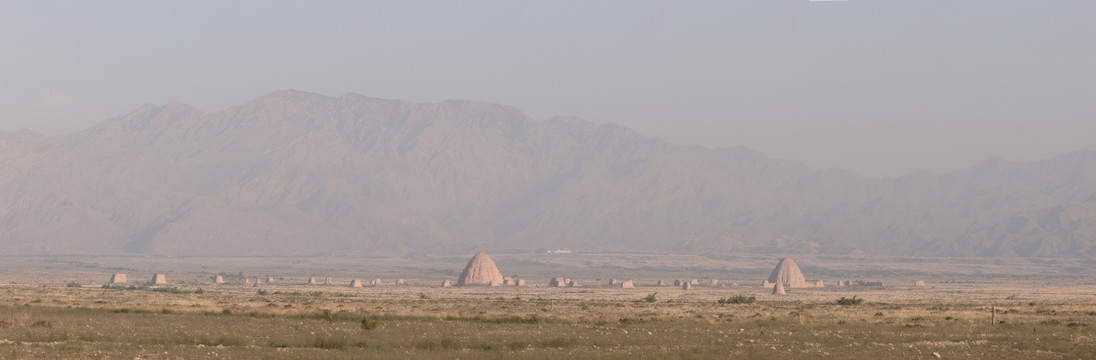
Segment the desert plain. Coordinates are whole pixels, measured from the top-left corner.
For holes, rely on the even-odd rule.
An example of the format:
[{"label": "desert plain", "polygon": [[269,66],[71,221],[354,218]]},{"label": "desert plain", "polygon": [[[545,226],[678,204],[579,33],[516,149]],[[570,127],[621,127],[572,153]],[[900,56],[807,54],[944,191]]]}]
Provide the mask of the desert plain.
[{"label": "desert plain", "polygon": [[[823,288],[789,288],[783,297],[761,286],[781,255],[675,255],[619,252],[556,254],[537,252],[491,254],[502,274],[526,280],[526,286],[440,287],[444,280],[455,281],[472,253],[450,255],[229,258],[118,256],[0,257],[0,358],[186,359],[197,358],[285,358],[548,359],[552,358],[637,359],[749,358],[753,359],[860,358],[929,359],[933,358],[1082,359],[1096,357],[1096,265],[1082,259],[990,259],[830,256],[794,255],[808,281],[825,281]],[[834,286],[841,280],[883,281],[883,286]],[[576,287],[548,288],[552,277],[573,278]],[[655,284],[697,279],[699,283],[690,290]],[[635,289],[608,286],[609,279],[634,281]],[[106,285],[114,273],[127,273],[127,284]],[[146,286],[156,272],[165,275],[168,285]],[[306,285],[309,278],[332,279],[333,285]],[[359,289],[348,286],[356,278],[366,284]],[[254,279],[274,278],[272,283],[253,284]],[[213,283],[217,274],[224,278],[224,284]]]}]

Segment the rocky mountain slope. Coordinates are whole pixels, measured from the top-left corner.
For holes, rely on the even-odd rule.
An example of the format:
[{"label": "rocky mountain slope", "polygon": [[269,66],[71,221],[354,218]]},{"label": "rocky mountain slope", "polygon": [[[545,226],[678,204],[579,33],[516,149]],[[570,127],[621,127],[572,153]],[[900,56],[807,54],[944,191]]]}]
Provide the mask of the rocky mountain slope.
[{"label": "rocky mountain slope", "polygon": [[1084,151],[1019,165],[994,158],[950,174],[915,174],[894,179],[869,180],[841,170],[812,170],[800,162],[772,159],[746,148],[711,149],[673,145],[614,125],[596,125],[572,118],[534,120],[507,106],[465,101],[422,104],[347,95],[337,98],[295,91],[280,91],[211,115],[178,103],[144,107],[81,132],[48,138],[27,131],[0,133],[0,252],[10,254],[316,255],[374,252],[430,252],[559,248],[592,249],[633,249],[682,252],[849,253],[959,256],[1096,257],[1096,152]]}]

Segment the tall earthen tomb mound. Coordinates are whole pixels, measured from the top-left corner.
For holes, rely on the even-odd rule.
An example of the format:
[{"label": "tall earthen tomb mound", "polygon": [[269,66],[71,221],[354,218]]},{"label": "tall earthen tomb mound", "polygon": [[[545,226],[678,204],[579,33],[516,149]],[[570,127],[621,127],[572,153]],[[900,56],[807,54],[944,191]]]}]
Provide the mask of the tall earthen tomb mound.
[{"label": "tall earthen tomb mound", "polygon": [[802,272],[795,262],[789,257],[783,257],[775,267],[767,281],[769,283],[778,284],[783,284],[789,287],[809,287]]},{"label": "tall earthen tomb mound", "polygon": [[457,286],[480,285],[485,285],[494,286],[501,285],[503,281],[503,277],[492,259],[485,252],[479,252],[470,260],[458,279],[456,284]]}]

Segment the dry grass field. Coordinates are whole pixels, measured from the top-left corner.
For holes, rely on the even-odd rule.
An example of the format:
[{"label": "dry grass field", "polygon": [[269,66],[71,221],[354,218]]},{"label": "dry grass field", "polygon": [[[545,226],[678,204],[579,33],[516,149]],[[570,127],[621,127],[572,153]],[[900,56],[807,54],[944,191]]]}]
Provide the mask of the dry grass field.
[{"label": "dry grass field", "polygon": [[[529,279],[530,287],[439,288],[442,279],[453,279],[467,259],[337,259],[3,258],[0,292],[0,359],[50,358],[155,359],[225,358],[336,358],[497,359],[501,358],[692,359],[739,357],[763,359],[844,358],[972,358],[1003,359],[1087,359],[1096,355],[1096,288],[1084,263],[1057,261],[970,264],[963,261],[884,260],[855,262],[845,259],[797,258],[809,279],[831,282],[844,278],[885,281],[886,287],[829,287],[818,289],[788,289],[788,296],[774,296],[759,284],[775,261],[772,257],[720,258],[659,256],[645,254],[554,257],[539,255],[493,255],[504,273]],[[658,279],[679,279],[702,279],[694,290],[654,286]],[[544,288],[550,276],[569,276],[580,282],[577,288]],[[128,273],[131,286],[108,288],[102,286],[113,272]],[[140,286],[155,272],[165,272],[171,285],[163,287]],[[386,285],[351,289],[345,285],[353,278],[384,280]],[[607,278],[635,279],[636,289],[608,288]],[[337,286],[303,286],[309,276],[335,278]],[[275,284],[244,285],[240,274],[250,278],[274,276]],[[756,299],[751,303],[720,303],[737,295]],[[215,286],[210,278],[222,271],[229,283]],[[855,297],[864,302],[839,306],[838,299]],[[925,278],[927,287],[912,287],[913,278]],[[406,278],[408,286],[392,286],[395,278]],[[711,278],[719,279],[722,286],[703,286]],[[997,308],[996,323],[991,323],[991,306]]]}]

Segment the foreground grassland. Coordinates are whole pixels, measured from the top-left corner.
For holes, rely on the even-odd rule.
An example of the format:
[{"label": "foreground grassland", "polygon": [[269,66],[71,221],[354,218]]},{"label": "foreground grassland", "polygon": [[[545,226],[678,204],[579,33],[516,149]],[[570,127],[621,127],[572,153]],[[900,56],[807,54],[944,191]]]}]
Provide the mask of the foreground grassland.
[{"label": "foreground grassland", "polygon": [[[793,290],[788,297],[768,296],[761,288],[715,288],[686,291],[667,288],[610,289],[478,288],[465,289],[292,287],[259,289],[254,287],[188,288],[154,291],[148,288],[122,290],[93,287],[39,287],[15,286],[0,288],[0,359],[44,358],[263,358],[267,359],[340,358],[495,359],[503,358],[692,359],[740,357],[759,359],[846,358],[933,358],[934,351],[944,358],[1028,359],[1033,358],[1090,359],[1096,352],[1096,305],[1090,289],[1082,285],[1050,290],[1027,297],[993,300],[997,295],[951,289],[900,289],[848,292],[821,290]],[[721,304],[716,300],[740,293],[756,296],[757,301],[747,304]],[[857,305],[837,305],[837,299],[854,295],[867,300]],[[990,325],[990,302],[997,307],[996,324]]]}]

